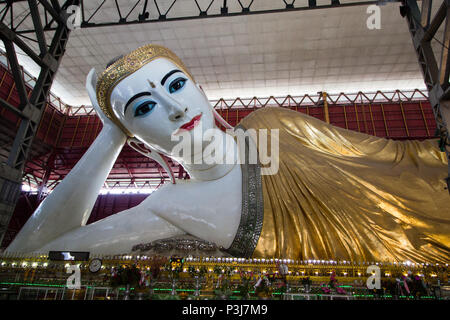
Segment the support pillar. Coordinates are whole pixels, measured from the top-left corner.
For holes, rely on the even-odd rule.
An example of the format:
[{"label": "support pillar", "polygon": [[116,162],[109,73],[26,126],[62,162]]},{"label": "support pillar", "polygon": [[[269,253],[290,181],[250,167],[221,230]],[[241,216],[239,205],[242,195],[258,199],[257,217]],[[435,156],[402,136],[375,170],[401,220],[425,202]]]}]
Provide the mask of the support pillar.
[{"label": "support pillar", "polygon": [[[446,179],[447,188],[450,194],[450,140],[449,136],[450,128],[450,84],[449,80],[450,72],[450,56],[448,52],[450,43],[450,0],[442,0],[439,9],[433,17],[431,16],[432,0],[422,0],[422,5],[420,10],[416,0],[403,0],[400,9],[400,14],[406,18],[420,67],[429,93],[429,99],[436,121],[437,129],[436,134],[439,138],[438,144],[441,151],[446,153],[447,159],[449,163],[448,171],[448,175]],[[444,35],[441,51],[441,62],[437,62],[431,46],[431,41],[445,20]]]},{"label": "support pillar", "polygon": [[[0,4],[0,8],[3,13],[0,23],[0,38],[5,45],[7,58],[11,68],[20,99],[20,105],[16,109],[22,118],[7,161],[0,164],[0,245],[2,241],[21,191],[23,169],[44,110],[47,103],[47,98],[55,75],[64,54],[70,31],[66,23],[68,15],[67,8],[71,5],[78,5],[80,0],[67,0],[61,7],[57,1],[51,1],[51,5],[48,1],[28,0],[30,14],[34,27],[33,31],[39,44],[38,52],[27,44],[16,31],[18,21],[14,21],[14,1],[6,1]],[[26,93],[22,70],[19,65],[15,48],[17,46],[38,64],[41,68],[38,78],[29,98]],[[53,18],[55,28],[50,44],[47,44],[41,17],[41,11]],[[6,102],[0,100],[0,106],[5,106]],[[5,17],[10,17],[10,21],[6,22]],[[16,19],[21,19],[19,15]]]}]

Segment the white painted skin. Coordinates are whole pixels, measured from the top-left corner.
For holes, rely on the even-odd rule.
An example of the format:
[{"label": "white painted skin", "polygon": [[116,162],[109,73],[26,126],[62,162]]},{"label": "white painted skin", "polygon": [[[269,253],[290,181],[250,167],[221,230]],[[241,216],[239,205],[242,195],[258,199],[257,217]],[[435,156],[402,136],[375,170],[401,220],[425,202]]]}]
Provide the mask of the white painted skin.
[{"label": "white painted skin", "polygon": [[[98,137],[72,170],[47,198],[40,205],[7,249],[8,252],[46,252],[52,250],[88,251],[99,254],[120,254],[129,253],[134,245],[185,234],[193,235],[226,248],[230,246],[235,236],[240,220],[242,196],[242,180],[240,164],[189,164],[188,159],[176,158],[191,176],[190,181],[178,180],[176,184],[166,184],[146,198],[140,205],[85,226],[98,194],[126,140],[125,134],[101,112],[96,99],[95,88],[97,77],[94,69],[88,74],[86,87],[94,107],[104,126]],[[168,60],[161,58],[149,63],[117,84],[111,95],[111,104],[116,115],[127,129],[148,146],[171,157],[173,147],[177,142],[171,140],[171,134],[198,114],[202,114],[201,123],[190,132],[195,142],[195,131],[215,128],[211,105],[201,89],[187,74],[177,72],[168,77],[165,83],[161,85],[161,80],[170,72],[178,68]],[[136,108],[150,101],[155,104],[152,110],[144,115],[136,114]],[[170,93],[169,86],[180,78],[186,79],[181,89]],[[140,92],[150,92],[151,96],[141,96],[130,103],[124,114],[124,107],[130,98]],[[237,154],[237,146],[233,141],[231,146]]]}]

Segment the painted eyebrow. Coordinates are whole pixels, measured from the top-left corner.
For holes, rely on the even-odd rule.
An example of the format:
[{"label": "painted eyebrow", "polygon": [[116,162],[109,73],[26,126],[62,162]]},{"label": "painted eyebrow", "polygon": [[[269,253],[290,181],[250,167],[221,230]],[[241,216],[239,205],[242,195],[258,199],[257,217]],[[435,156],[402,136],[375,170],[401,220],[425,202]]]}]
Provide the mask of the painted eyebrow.
[{"label": "painted eyebrow", "polygon": [[173,74],[179,72],[183,73],[181,72],[183,71],[176,69],[174,70],[173,70],[169,72],[163,77],[161,81],[161,85],[165,85],[164,84],[169,77]]},{"label": "painted eyebrow", "polygon": [[140,98],[138,97],[149,95],[150,97],[151,93],[149,92],[141,92],[131,97],[126,104],[124,108],[124,115],[128,107],[131,103],[131,102],[137,98]]}]

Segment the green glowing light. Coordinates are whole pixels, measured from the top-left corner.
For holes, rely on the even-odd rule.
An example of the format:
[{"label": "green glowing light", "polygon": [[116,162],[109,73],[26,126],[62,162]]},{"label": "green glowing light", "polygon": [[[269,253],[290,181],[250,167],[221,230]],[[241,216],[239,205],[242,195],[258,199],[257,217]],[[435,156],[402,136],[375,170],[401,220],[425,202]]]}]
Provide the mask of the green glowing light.
[{"label": "green glowing light", "polygon": [[65,285],[55,285],[47,284],[29,283],[22,283],[4,282],[0,282],[1,285],[5,284],[6,285],[18,285],[33,286],[37,286],[54,287],[65,287]]}]

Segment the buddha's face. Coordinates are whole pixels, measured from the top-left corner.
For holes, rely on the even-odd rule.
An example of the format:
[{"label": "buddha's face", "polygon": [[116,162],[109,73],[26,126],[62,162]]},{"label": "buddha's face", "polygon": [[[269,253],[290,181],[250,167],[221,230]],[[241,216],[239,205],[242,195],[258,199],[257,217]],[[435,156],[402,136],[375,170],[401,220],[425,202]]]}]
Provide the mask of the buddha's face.
[{"label": "buddha's face", "polygon": [[189,76],[184,73],[171,61],[164,58],[159,58],[147,64],[140,69],[119,82],[111,93],[111,105],[116,115],[121,122],[135,137],[156,149],[170,156],[173,148],[179,142],[171,136],[190,134],[192,143],[200,143],[204,147],[202,141],[197,141],[203,136],[203,132],[215,127],[214,117],[209,101],[202,91]]}]

